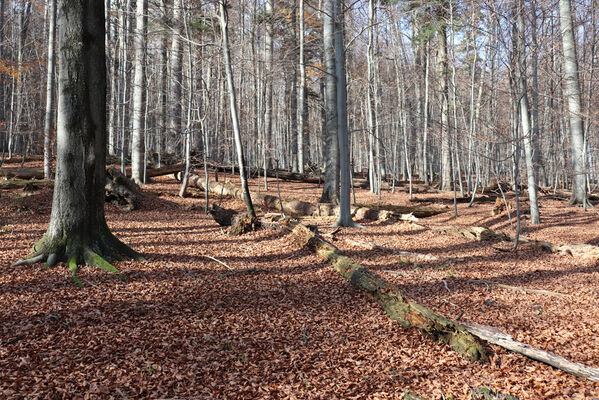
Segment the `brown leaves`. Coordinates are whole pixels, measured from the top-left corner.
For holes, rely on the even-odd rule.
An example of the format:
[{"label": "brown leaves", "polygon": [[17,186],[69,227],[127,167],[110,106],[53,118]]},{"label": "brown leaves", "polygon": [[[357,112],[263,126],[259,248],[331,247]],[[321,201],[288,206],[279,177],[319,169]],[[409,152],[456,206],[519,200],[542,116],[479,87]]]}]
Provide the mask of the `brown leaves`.
[{"label": "brown leaves", "polygon": [[[495,346],[489,365],[472,364],[421,334],[397,327],[368,297],[357,292],[323,261],[298,245],[283,231],[262,230],[231,238],[201,211],[202,199],[176,197],[178,184],[165,176],[143,191],[171,194],[160,199],[148,196],[142,209],[127,214],[107,205],[107,220],[115,235],[145,255],[149,262],[116,262],[129,281],[121,282],[91,268],[82,268],[79,276],[86,286],[82,289],[71,283],[64,265],[41,271],[40,267],[0,268],[0,398],[87,398],[91,399],[154,398],[360,398],[397,399],[406,391],[430,399],[470,397],[471,387],[484,386],[525,399],[599,397],[599,387]],[[368,222],[365,230],[340,229],[335,243],[350,257],[397,284],[415,300],[453,318],[494,326],[510,332],[515,338],[586,364],[599,366],[599,287],[599,271],[594,263],[526,249],[498,254],[486,244],[456,237],[436,236],[407,224]],[[35,212],[18,214],[10,210],[13,193],[4,191],[0,199],[0,225],[11,227],[0,235],[0,258],[3,266],[25,255],[44,231],[49,217],[50,188],[42,188],[28,200]],[[596,217],[542,198],[544,224],[539,228],[524,227],[528,238],[578,244],[599,235]],[[450,224],[483,225],[495,230],[509,229],[506,218],[488,216],[488,203],[467,208],[460,204],[460,218]],[[367,241],[388,248],[438,256],[440,261],[410,262],[395,253],[352,246],[348,239]],[[281,182],[282,196],[316,202],[319,194],[315,185]],[[550,290],[571,295],[566,298],[546,296],[470,282],[474,278],[515,286]],[[407,195],[383,193],[383,202],[408,205]],[[446,214],[427,219],[427,225],[447,225]],[[356,193],[361,203],[377,201],[374,196],[360,190]],[[225,199],[223,206],[243,211],[243,202]],[[232,270],[203,256],[212,256],[231,266]],[[466,259],[462,262],[443,261],[447,256]],[[329,222],[315,221],[324,233]],[[485,300],[507,308],[485,306]],[[385,274],[385,270],[401,271],[402,275]],[[184,208],[199,203],[198,211]]]}]

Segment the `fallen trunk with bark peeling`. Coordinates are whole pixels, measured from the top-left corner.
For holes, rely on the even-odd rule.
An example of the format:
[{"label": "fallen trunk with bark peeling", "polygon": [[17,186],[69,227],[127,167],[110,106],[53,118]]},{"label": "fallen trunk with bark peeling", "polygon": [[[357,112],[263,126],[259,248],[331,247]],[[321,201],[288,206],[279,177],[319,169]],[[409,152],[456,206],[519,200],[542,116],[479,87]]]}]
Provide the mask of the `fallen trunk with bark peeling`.
[{"label": "fallen trunk with bark peeling", "polygon": [[478,337],[492,344],[500,346],[509,350],[526,356],[533,359],[547,364],[576,376],[590,380],[594,382],[599,382],[599,369],[573,362],[555,354],[548,352],[514,340],[511,336],[493,327],[466,323],[462,323],[466,330]]},{"label": "fallen trunk with bark peeling", "polygon": [[437,314],[409,298],[401,290],[366,268],[361,266],[341,253],[337,248],[323,239],[304,225],[289,221],[289,228],[300,245],[308,247],[317,254],[331,263],[334,269],[352,284],[355,288],[368,294],[378,302],[392,320],[398,321],[401,325],[407,328],[417,328],[434,339],[447,344],[470,361],[486,362],[488,358],[480,342],[459,324]]}]

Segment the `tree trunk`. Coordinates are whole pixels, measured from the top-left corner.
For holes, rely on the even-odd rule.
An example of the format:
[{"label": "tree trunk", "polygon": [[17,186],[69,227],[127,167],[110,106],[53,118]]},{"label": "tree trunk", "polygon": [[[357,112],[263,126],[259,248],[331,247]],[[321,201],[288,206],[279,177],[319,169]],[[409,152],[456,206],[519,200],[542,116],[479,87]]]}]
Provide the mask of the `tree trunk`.
[{"label": "tree trunk", "polygon": [[517,43],[518,59],[519,91],[520,118],[522,131],[521,137],[523,138],[524,145],[530,207],[531,224],[536,225],[540,224],[540,217],[537,199],[537,178],[535,173],[533,143],[531,126],[530,121],[530,111],[527,92],[528,89],[526,77],[526,70],[525,40],[524,36],[525,32],[523,13],[524,4],[523,0],[518,0],[517,9],[517,25],[518,39]]},{"label": "tree trunk", "polygon": [[449,93],[448,89],[449,85],[448,66],[447,36],[445,19],[447,11],[445,8],[448,3],[444,0],[438,5],[437,16],[440,25],[437,34],[438,39],[437,60],[437,77],[440,87],[439,98],[441,118],[441,189],[447,191],[452,189],[451,170],[451,133],[449,117]]},{"label": "tree trunk", "polygon": [[105,162],[106,144],[106,82],[104,2],[95,0],[60,0],[58,4],[59,28],[58,122],[57,165],[51,217],[46,233],[34,248],[35,254],[30,258],[15,265],[47,261],[48,265],[53,265],[58,261],[66,261],[74,276],[78,264],[84,263],[108,271],[119,272],[105,260],[122,256],[139,257],[134,251],[114,237],[106,224],[104,212],[104,187],[106,180]]},{"label": "tree trunk", "polygon": [[229,92],[229,101],[234,138],[241,183],[242,187],[244,201],[246,205],[247,213],[251,218],[255,218],[255,213],[251,198],[247,181],[247,177],[245,167],[244,153],[241,138],[237,107],[236,95],[231,64],[228,34],[228,19],[226,7],[222,0],[218,2],[219,12],[219,17],[221,29],[222,45],[226,76]]},{"label": "tree trunk", "polygon": [[405,328],[416,328],[440,342],[447,344],[470,361],[487,362],[488,358],[481,343],[457,323],[437,314],[411,299],[399,289],[379,276],[340,253],[338,249],[321,238],[302,224],[296,224],[292,231],[300,245],[308,247],[322,258],[330,262],[335,270],[351,283],[354,288],[370,295],[388,315],[390,319],[397,321]]},{"label": "tree trunk", "polygon": [[573,168],[572,191],[571,204],[582,204],[586,202],[585,176],[584,142],[582,116],[581,115],[582,109],[578,71],[578,64],[575,37],[574,39],[573,20],[570,0],[559,0],[560,21],[564,62],[564,92],[568,105],[568,112],[570,123],[572,156]]},{"label": "tree trunk", "polygon": [[181,102],[182,92],[181,88],[182,72],[182,47],[180,38],[181,32],[180,25],[182,9],[182,0],[175,0],[173,7],[173,31],[169,63],[170,67],[169,104],[168,127],[168,131],[166,140],[168,153],[174,153],[177,149],[180,141],[181,129]]},{"label": "tree trunk", "polygon": [[344,8],[343,0],[334,0],[334,14],[335,30],[334,35],[337,96],[336,100],[337,110],[337,120],[340,167],[340,208],[338,220],[335,225],[346,227],[350,227],[355,225],[352,220],[350,194],[351,189],[350,160],[349,137],[347,122],[347,93],[345,59],[344,26]]},{"label": "tree trunk", "polygon": [[46,106],[44,124],[44,164],[44,175],[45,179],[51,179],[52,172],[51,171],[50,159],[52,142],[51,139],[53,135],[52,124],[53,109],[54,103],[53,101],[55,65],[54,51],[55,47],[56,7],[56,0],[49,0],[50,4],[49,15],[50,19],[49,23],[48,42],[47,80],[46,89]]},{"label": "tree trunk", "polygon": [[325,121],[326,127],[324,141],[325,180],[322,195],[320,201],[324,203],[338,203],[339,199],[339,148],[338,139],[337,92],[335,52],[335,30],[334,11],[335,9],[334,0],[324,0],[323,5],[323,39],[324,43],[325,87]]},{"label": "tree trunk", "polygon": [[299,56],[300,80],[298,90],[298,113],[297,118],[298,122],[297,131],[297,156],[298,172],[303,175],[304,171],[304,142],[305,128],[307,121],[307,105],[305,93],[306,85],[306,72],[304,48],[304,37],[305,33],[304,20],[304,0],[299,0]]},{"label": "tree trunk", "polygon": [[144,183],[145,137],[144,123],[146,82],[145,81],[145,73],[147,38],[146,34],[147,26],[147,0],[136,0],[136,20],[134,38],[135,57],[134,64],[135,72],[133,90],[133,118],[132,135],[131,162],[131,177],[134,182],[138,184]]}]

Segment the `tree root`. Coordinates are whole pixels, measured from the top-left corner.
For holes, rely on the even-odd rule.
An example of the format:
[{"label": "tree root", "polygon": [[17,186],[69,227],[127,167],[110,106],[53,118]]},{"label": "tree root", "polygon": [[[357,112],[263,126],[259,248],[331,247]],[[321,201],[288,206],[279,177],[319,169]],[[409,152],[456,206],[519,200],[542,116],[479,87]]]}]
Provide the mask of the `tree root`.
[{"label": "tree root", "polygon": [[[45,235],[34,247],[34,253],[28,257],[11,265],[11,267],[15,267],[45,262],[49,268],[60,262],[65,262],[71,273],[72,280],[79,286],[83,286],[83,284],[76,276],[80,265],[88,265],[110,273],[120,274],[120,271],[113,265],[109,261],[113,260],[122,261],[124,257],[130,258],[139,261],[145,261],[145,259],[109,232],[105,233],[96,240],[91,242],[95,245],[85,245],[70,243],[58,242],[47,240]],[[119,279],[125,279],[119,275]]]}]

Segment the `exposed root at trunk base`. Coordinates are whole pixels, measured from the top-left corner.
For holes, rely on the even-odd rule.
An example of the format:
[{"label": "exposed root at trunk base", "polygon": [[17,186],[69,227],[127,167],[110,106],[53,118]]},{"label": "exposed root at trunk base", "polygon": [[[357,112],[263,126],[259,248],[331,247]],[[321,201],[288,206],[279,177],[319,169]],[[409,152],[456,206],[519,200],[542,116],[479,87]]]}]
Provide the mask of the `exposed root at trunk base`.
[{"label": "exposed root at trunk base", "polygon": [[[34,253],[28,257],[11,265],[13,267],[28,265],[45,262],[50,268],[60,262],[65,262],[68,268],[71,272],[71,276],[74,282],[79,286],[83,286],[82,282],[76,277],[79,265],[88,265],[110,273],[120,274],[119,270],[108,261],[115,260],[120,261],[126,258],[130,258],[140,261],[144,260],[142,256],[116,238],[113,234],[109,232],[102,235],[97,240],[93,240],[91,245],[86,245],[67,240],[59,241],[48,240],[45,235],[33,248]],[[119,279],[125,279],[122,275]]]}]

